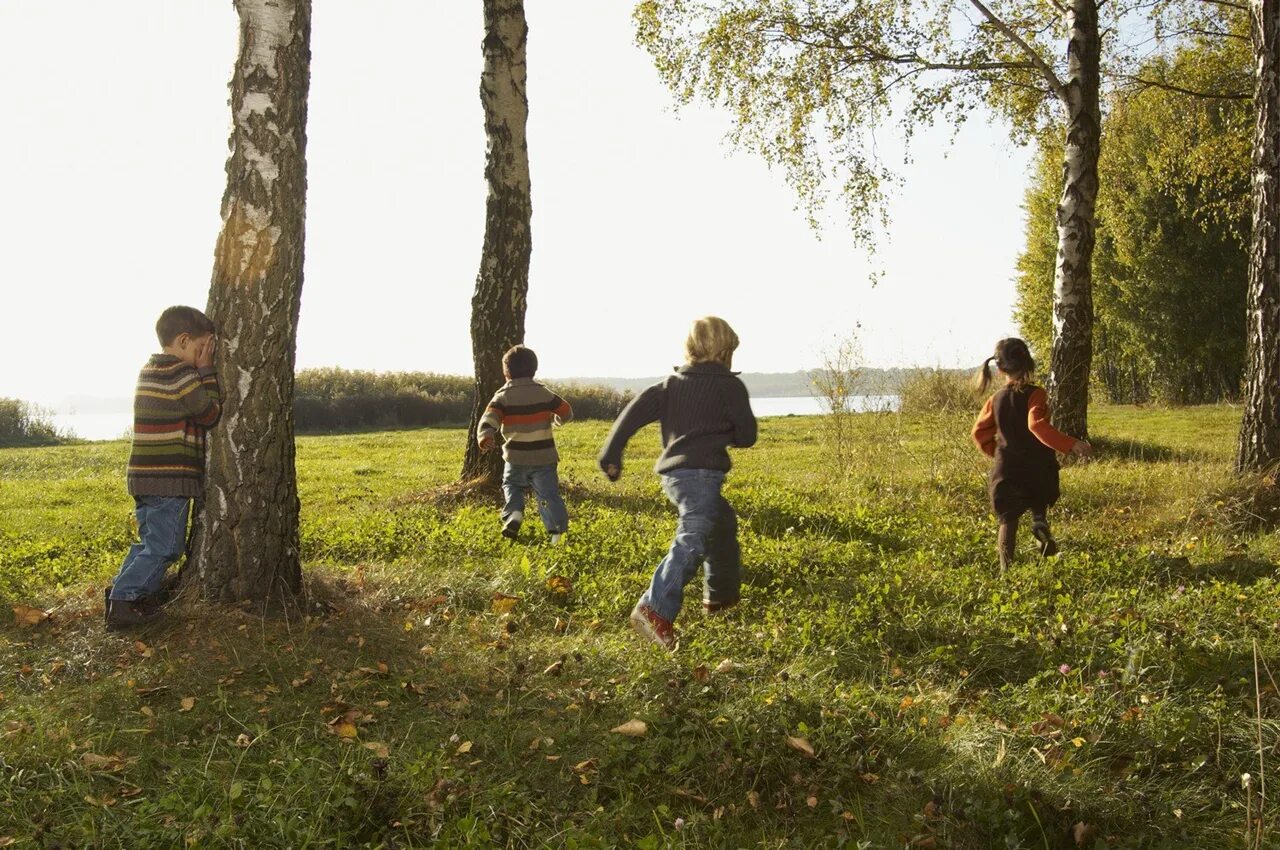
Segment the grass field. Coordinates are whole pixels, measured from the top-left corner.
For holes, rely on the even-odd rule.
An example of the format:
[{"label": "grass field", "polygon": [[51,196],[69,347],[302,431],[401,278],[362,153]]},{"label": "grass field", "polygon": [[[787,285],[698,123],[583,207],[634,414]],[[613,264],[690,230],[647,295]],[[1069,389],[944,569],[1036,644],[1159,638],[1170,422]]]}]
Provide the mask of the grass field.
[{"label": "grass field", "polygon": [[[0,626],[0,847],[476,847],[1241,848],[1259,813],[1255,793],[1280,744],[1280,698],[1265,666],[1280,662],[1279,538],[1245,508],[1228,473],[1239,410],[1213,407],[1185,410],[1097,408],[1091,418],[1099,459],[1063,470],[1064,497],[1053,515],[1064,555],[1042,563],[1024,539],[1020,564],[1001,577],[985,501],[984,460],[968,442],[966,417],[856,416],[847,469],[834,469],[821,418],[765,419],[758,447],[738,453],[726,494],[740,511],[746,572],[743,604],[718,618],[702,617],[692,585],[674,656],[637,642],[625,617],[665,549],[676,520],[650,471],[658,437],[650,428],[634,441],[622,483],[611,486],[593,467],[604,423],[574,423],[561,430],[562,476],[573,520],[566,547],[548,547],[534,521],[516,546],[500,539],[493,507],[438,504],[424,495],[455,476],[464,434],[446,429],[300,439],[298,454],[309,614],[267,621],[236,609],[178,608],[165,626],[132,636],[103,633],[100,594],[132,538],[131,502],[122,488],[125,442],[0,451],[0,602],[53,610],[47,622]],[[645,722],[643,736],[609,731],[633,719]],[[1263,813],[1263,842],[1271,842],[1271,811]]]}]

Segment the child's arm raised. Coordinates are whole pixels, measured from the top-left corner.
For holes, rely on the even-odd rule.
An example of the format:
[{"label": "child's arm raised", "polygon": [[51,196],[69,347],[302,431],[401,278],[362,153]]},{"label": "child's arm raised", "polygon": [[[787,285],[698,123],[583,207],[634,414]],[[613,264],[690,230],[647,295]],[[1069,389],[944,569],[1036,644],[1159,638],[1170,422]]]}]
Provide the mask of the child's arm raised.
[{"label": "child's arm raised", "polygon": [[1050,421],[1046,392],[1041,388],[1035,388],[1028,401],[1028,428],[1039,441],[1046,446],[1064,454],[1073,454],[1087,457],[1091,452],[1091,446],[1087,442],[1074,439],[1053,427]]},{"label": "child's arm raised", "polygon": [[180,399],[185,411],[193,422],[205,428],[212,428],[219,421],[221,414],[221,393],[214,364],[216,340],[211,336],[198,347],[195,366],[196,374],[189,382],[185,382],[179,389]]},{"label": "child's arm raised", "polygon": [[641,427],[658,420],[660,411],[660,400],[663,389],[661,383],[648,388],[631,401],[615,421],[598,457],[599,466],[611,481],[617,481],[621,474],[623,450],[629,440]]},{"label": "child's arm raised", "polygon": [[988,398],[978,418],[974,423],[971,434],[973,440],[980,450],[989,457],[995,456],[997,428],[992,407],[992,399]]}]

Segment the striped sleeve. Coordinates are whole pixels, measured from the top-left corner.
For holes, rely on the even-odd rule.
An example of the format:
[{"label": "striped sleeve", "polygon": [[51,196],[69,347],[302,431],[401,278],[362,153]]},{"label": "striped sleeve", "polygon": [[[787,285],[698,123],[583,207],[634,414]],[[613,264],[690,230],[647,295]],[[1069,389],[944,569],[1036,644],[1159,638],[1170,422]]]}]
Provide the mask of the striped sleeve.
[{"label": "striped sleeve", "polygon": [[552,413],[556,420],[557,425],[573,420],[573,411],[569,403],[557,394],[553,394],[551,401],[552,409]]},{"label": "striped sleeve", "polygon": [[215,369],[203,368],[198,370],[178,388],[180,402],[191,420],[205,428],[213,427],[221,417],[221,393]]},{"label": "striped sleeve", "polygon": [[505,412],[505,408],[501,401],[501,393],[497,393],[491,400],[481,418],[477,431],[477,440],[482,441],[487,437],[496,437],[501,428]]}]

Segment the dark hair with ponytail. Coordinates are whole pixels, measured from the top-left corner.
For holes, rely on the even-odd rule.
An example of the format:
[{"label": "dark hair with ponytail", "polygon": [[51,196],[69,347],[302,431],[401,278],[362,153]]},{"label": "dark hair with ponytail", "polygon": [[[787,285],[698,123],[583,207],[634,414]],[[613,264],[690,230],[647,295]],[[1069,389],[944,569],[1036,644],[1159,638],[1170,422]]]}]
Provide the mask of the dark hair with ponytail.
[{"label": "dark hair with ponytail", "polygon": [[1002,339],[997,343],[994,355],[984,362],[975,378],[975,384],[981,392],[986,392],[991,382],[990,364],[994,361],[998,369],[1007,376],[1015,386],[1023,386],[1030,380],[1035,368],[1035,364],[1025,341],[1019,338],[1013,337]]}]

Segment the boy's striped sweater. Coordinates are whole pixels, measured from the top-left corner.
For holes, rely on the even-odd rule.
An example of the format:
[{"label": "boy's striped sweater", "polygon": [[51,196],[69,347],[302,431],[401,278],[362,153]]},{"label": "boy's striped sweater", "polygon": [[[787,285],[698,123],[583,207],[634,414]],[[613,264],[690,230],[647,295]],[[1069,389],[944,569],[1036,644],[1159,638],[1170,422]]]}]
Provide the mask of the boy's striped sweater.
[{"label": "boy's striped sweater", "polygon": [[503,447],[504,459],[514,465],[545,465],[557,463],[559,459],[552,430],[553,426],[570,420],[573,414],[570,405],[559,396],[531,378],[514,378],[500,388],[488,405],[477,430],[477,438],[482,440],[486,437],[500,432],[506,441]]},{"label": "boy's striped sweater", "polygon": [[215,371],[212,367],[197,369],[177,357],[165,353],[152,356],[139,375],[134,404],[134,436],[127,472],[128,491],[132,495],[195,498],[201,495],[204,464],[205,432],[216,424],[221,414],[221,395]]}]

